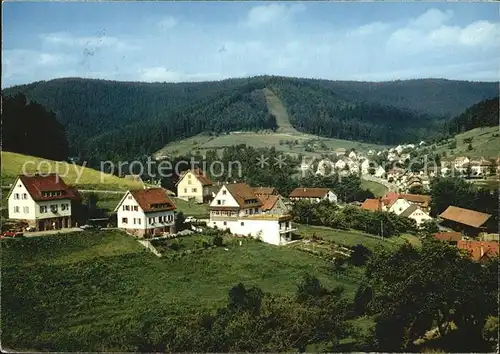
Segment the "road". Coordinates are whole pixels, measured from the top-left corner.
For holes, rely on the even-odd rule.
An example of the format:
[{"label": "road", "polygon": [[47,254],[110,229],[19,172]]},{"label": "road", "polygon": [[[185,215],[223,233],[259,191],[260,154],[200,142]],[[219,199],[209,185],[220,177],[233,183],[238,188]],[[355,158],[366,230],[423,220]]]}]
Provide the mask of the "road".
[{"label": "road", "polygon": [[363,179],[381,184],[385,186],[388,190],[390,192],[396,192],[398,191],[398,187],[394,184],[387,181],[387,180],[370,175],[363,175],[362,178]]}]

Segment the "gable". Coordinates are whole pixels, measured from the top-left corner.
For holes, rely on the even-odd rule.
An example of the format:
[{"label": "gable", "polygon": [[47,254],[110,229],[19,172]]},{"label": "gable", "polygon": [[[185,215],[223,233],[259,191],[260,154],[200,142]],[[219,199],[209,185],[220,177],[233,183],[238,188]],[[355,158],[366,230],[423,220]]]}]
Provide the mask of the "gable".
[{"label": "gable", "polygon": [[[239,207],[239,205],[235,198],[234,198],[225,185],[223,185],[210,204],[211,207],[225,206],[226,207]],[[219,199],[221,202],[221,204],[218,204]]]}]

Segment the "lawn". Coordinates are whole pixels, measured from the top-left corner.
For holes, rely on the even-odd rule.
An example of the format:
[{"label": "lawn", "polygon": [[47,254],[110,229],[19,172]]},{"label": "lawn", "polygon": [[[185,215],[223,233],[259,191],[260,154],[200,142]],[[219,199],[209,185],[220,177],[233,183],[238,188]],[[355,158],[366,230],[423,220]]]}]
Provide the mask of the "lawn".
[{"label": "lawn", "polygon": [[172,198],[177,207],[177,212],[182,212],[186,216],[193,216],[196,218],[209,218],[209,213],[208,204],[199,204],[195,202],[191,201],[187,201],[177,198]]},{"label": "lawn", "polygon": [[[438,146],[436,152],[440,154],[445,153],[449,159],[459,156],[494,158],[499,158],[499,153],[500,139],[498,127],[482,127],[473,129],[457,135],[453,138],[456,140],[457,147],[453,150],[449,148],[448,143]],[[472,146],[472,150],[468,150],[468,143],[463,141],[465,139],[469,139],[472,138],[471,144]]]},{"label": "lawn", "polygon": [[229,288],[240,282],[261,287],[264,291],[286,294],[294,294],[297,284],[305,272],[317,277],[328,287],[343,285],[351,297],[357,286],[356,280],[347,278],[339,279],[333,276],[328,262],[303,252],[286,247],[278,247],[254,241],[234,245],[227,251],[223,248],[211,249],[173,259],[156,257],[144,248],[133,238],[117,231],[100,231],[18,239],[2,240],[2,344],[4,348],[46,348],[55,350],[74,337],[86,337],[89,342],[100,343],[99,339],[117,333],[133,319],[141,318],[143,314],[158,311],[165,311],[172,314],[204,308],[211,309],[225,305]]},{"label": "lawn", "polygon": [[361,186],[362,188],[370,190],[376,197],[380,197],[385,195],[388,191],[387,187],[379,183],[373,181],[363,180],[362,178],[361,182]]},{"label": "lawn", "polygon": [[128,180],[109,174],[102,173],[99,171],[66,162],[58,162],[37,157],[2,151],[1,155],[2,159],[1,173],[2,175],[2,182],[4,185],[12,183],[19,174],[23,172],[23,166],[25,166],[24,172],[29,173],[33,173],[37,171],[57,173],[62,177],[67,184],[78,186],[80,188],[96,189],[119,190],[125,190],[131,188],[142,188],[142,184]]},{"label": "lawn", "polygon": [[380,246],[393,248],[408,241],[409,242],[415,245],[419,245],[420,243],[419,239],[413,235],[404,235],[396,237],[386,238],[382,238],[378,236],[367,234],[359,231],[351,230],[338,230],[323,226],[316,226],[299,224],[298,227],[298,233],[303,237],[310,237],[315,234],[325,240],[332,241],[336,243],[347,247],[354,246],[358,244],[362,244],[369,249],[374,249]]}]

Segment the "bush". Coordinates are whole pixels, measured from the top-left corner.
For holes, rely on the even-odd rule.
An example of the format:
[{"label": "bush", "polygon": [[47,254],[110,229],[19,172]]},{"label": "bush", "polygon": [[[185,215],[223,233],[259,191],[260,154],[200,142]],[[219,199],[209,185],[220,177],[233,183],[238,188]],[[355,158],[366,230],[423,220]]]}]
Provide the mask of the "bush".
[{"label": "bush", "polygon": [[219,247],[223,246],[223,237],[220,235],[215,235],[213,238],[212,243],[214,246]]}]

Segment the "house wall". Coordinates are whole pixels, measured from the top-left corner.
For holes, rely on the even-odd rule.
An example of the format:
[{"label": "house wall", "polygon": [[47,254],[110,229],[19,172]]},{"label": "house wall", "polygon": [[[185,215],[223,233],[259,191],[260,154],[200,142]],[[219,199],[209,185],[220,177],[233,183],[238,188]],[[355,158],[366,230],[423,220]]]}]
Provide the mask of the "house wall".
[{"label": "house wall", "polygon": [[219,206],[234,207],[238,207],[239,209],[239,205],[237,202],[229,192],[226,187],[227,186],[222,186],[221,188],[214,198],[210,204],[210,206]]},{"label": "house wall", "polygon": [[279,245],[283,243],[285,236],[285,232],[280,233],[280,227],[285,229],[286,225],[286,222],[280,222],[277,220],[250,220],[246,219],[230,220],[218,220],[216,221],[211,219],[209,225],[209,226],[221,229],[229,229],[231,233],[239,235],[247,236],[250,234],[252,237],[259,238],[264,242],[276,245]]},{"label": "house wall", "polygon": [[[10,219],[25,220],[34,220],[36,217],[36,204],[28,192],[26,188],[19,178],[13,188],[8,200],[8,216]],[[19,212],[15,212],[15,207],[19,207]],[[17,196],[20,199],[16,199]]]},{"label": "house wall", "polygon": [[410,203],[404,199],[398,199],[389,209],[389,211],[394,213],[397,215],[399,215],[407,209],[410,205]]},{"label": "house wall", "polygon": [[427,214],[421,210],[416,209],[410,216],[407,216],[411,219],[415,220],[417,224],[417,226],[419,226],[424,222],[428,220],[432,220],[432,217],[431,217]]},{"label": "house wall", "polygon": [[204,193],[207,193],[207,197],[210,195],[210,191],[208,187],[204,188],[202,184],[198,179],[191,171],[187,171],[187,172],[179,182],[177,186],[177,196],[182,199],[187,200],[194,198],[197,202],[202,203],[204,199]]},{"label": "house wall", "polygon": [[[9,197],[8,202],[8,211],[10,219],[23,220],[51,219],[58,218],[71,217],[72,213],[72,207],[71,209],[72,201],[69,199],[63,199],[47,201],[34,201],[26,188],[22,182],[18,180]],[[41,212],[41,207],[46,207],[46,212]],[[15,213],[15,206],[19,207],[19,212]],[[57,212],[53,212],[51,206],[56,207]],[[17,195],[21,199],[15,199]]]}]

